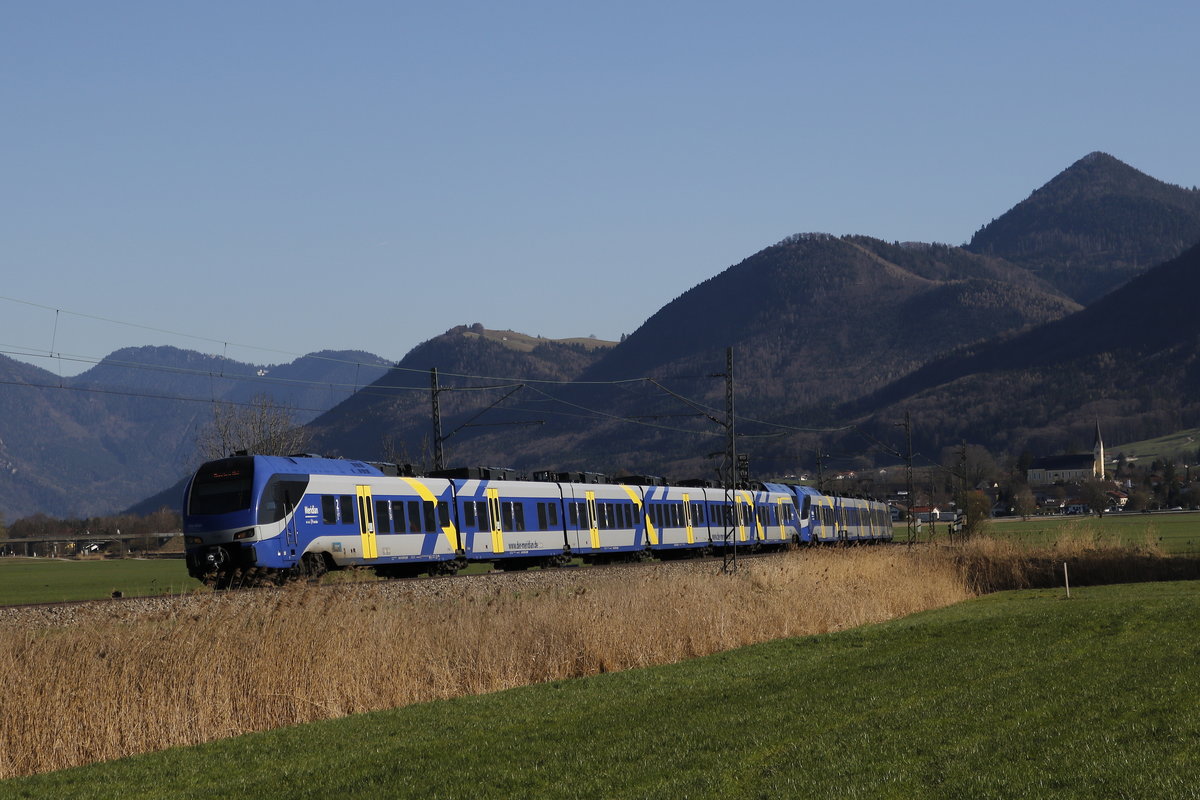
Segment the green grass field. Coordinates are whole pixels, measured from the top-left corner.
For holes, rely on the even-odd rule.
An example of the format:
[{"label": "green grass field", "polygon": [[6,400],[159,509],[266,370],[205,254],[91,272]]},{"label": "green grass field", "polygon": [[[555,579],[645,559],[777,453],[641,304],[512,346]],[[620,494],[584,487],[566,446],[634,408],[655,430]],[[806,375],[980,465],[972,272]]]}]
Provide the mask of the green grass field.
[{"label": "green grass field", "polygon": [[115,590],[126,596],[141,596],[188,592],[200,588],[202,584],[188,576],[183,559],[141,559],[67,560],[36,558],[0,557],[0,605],[94,599],[110,597]]},{"label": "green grass field", "polygon": [[1191,463],[1200,447],[1200,429],[1193,428],[1180,431],[1158,438],[1105,447],[1110,459],[1116,458],[1118,454],[1123,454],[1128,458],[1134,458],[1147,463],[1157,458],[1181,459],[1186,462]]},{"label": "green grass field", "polygon": [[[1186,512],[1166,512],[1149,514],[1120,512],[1099,517],[1058,516],[1046,517],[1033,517],[1026,521],[1007,519],[989,521],[986,534],[998,538],[1014,538],[1036,547],[1049,546],[1061,535],[1093,533],[1101,537],[1110,537],[1139,546],[1153,541],[1168,554],[1200,554],[1200,513]],[[897,528],[897,536],[902,535],[903,528]]]},{"label": "green grass field", "polygon": [[681,798],[1180,798],[1200,796],[1200,676],[1195,632],[1200,624],[1200,583],[1134,584],[1076,590],[1068,601],[1059,590],[1003,593],[888,623],[829,635],[784,640],[665,667],[603,675],[291,728],[1,783],[0,798],[192,798],[230,796],[269,798]]}]

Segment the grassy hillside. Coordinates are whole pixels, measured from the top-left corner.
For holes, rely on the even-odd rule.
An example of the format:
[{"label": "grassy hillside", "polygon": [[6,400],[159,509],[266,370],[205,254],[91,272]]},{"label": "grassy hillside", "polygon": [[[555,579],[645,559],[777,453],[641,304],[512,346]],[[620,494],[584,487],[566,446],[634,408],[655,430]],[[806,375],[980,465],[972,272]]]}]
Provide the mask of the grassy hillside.
[{"label": "grassy hillside", "polygon": [[0,784],[1,798],[383,797],[476,798],[542,797],[619,798],[793,797],[998,798],[1194,797],[1200,732],[1200,697],[1195,690],[1195,630],[1200,621],[1200,586],[1191,582],[1079,589],[1068,602],[1058,590],[1005,593],[846,632],[776,641],[675,665],[566,681],[290,728]]},{"label": "grassy hillside", "polygon": [[1122,453],[1128,458],[1147,462],[1157,458],[1170,459],[1178,459],[1186,463],[1193,463],[1200,449],[1200,428],[1191,428],[1160,437],[1108,447],[1109,458],[1114,459]]}]

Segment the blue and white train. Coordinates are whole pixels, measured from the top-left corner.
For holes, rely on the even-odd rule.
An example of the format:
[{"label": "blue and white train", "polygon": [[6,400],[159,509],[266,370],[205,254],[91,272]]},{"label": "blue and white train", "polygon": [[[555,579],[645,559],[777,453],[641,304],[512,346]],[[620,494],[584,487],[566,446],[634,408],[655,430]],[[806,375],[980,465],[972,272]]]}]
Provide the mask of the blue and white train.
[{"label": "blue and white train", "polygon": [[333,568],[370,567],[383,576],[450,573],[477,561],[502,569],[562,565],[574,558],[593,563],[649,556],[671,558],[731,547],[784,548],[790,544],[887,541],[893,538],[890,512],[884,503],[823,495],[808,487],[765,482],[727,495],[724,489],[636,483],[605,483],[587,475],[535,481],[502,479],[502,471],[460,471],[457,477],[409,477],[395,466],[309,456],[237,456],[205,463],[191,479],[184,494],[183,521],[189,575],[219,588],[316,577]]}]

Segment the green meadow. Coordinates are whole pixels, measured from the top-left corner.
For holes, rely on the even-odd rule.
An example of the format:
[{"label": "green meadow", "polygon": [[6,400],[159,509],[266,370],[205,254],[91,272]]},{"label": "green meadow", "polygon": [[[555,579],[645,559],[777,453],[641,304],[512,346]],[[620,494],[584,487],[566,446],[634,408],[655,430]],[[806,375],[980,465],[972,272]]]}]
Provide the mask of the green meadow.
[{"label": "green meadow", "polygon": [[36,558],[0,557],[0,605],[55,602],[107,598],[117,590],[125,596],[141,596],[184,593],[203,587],[201,583],[189,577],[183,559],[105,559],[75,560]]},{"label": "green meadow", "polygon": [[1200,583],[1140,584],[1077,589],[1069,600],[1056,589],[1001,593],[886,623],[833,634],[787,639],[672,665],[552,683],[300,726],[0,783],[0,798],[191,798],[237,796],[264,798],[747,798],[1200,798]]},{"label": "green meadow", "polygon": [[[1107,513],[1104,517],[1088,516],[1060,516],[1032,517],[1025,521],[1018,519],[1001,519],[988,522],[985,534],[997,538],[1011,538],[1033,547],[1048,547],[1061,537],[1109,539],[1137,546],[1148,546],[1159,549],[1166,554],[1200,554],[1200,512],[1159,512],[1147,514],[1132,512]],[[897,538],[903,536],[903,528],[897,527]]]}]

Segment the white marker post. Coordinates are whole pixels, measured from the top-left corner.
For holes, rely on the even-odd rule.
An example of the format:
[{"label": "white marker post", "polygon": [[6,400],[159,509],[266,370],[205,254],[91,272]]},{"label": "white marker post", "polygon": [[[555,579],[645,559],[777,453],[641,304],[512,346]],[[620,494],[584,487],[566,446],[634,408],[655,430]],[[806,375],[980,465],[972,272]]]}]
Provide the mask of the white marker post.
[{"label": "white marker post", "polygon": [[1064,561],[1063,565],[1064,581],[1065,586],[1066,590],[1066,598],[1070,600],[1070,589],[1068,571],[1067,562]]}]

